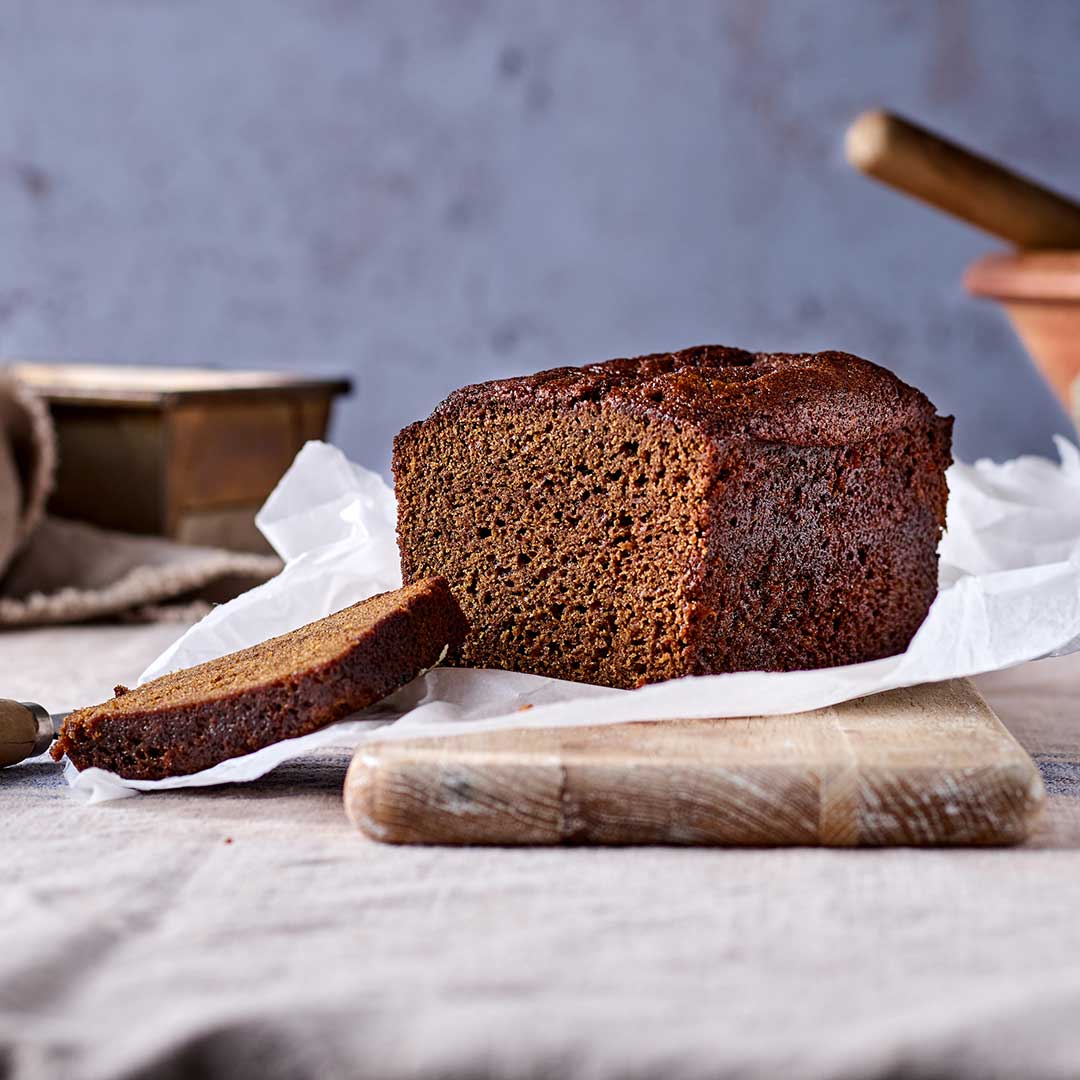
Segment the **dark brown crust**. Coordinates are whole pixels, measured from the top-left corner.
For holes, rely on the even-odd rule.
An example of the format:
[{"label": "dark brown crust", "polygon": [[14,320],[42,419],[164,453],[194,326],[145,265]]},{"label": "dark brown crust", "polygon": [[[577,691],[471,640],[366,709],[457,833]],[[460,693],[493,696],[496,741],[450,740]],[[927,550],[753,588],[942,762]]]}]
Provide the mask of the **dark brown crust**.
[{"label": "dark brown crust", "polygon": [[[66,719],[51,754],[58,761],[65,753],[78,769],[98,766],[130,779],[152,780],[195,772],[285,739],[307,734],[372,705],[437,662],[446,647],[458,648],[464,639],[468,626],[444,579],[432,578],[367,600],[281,637],[130,690],[117,686],[117,696],[102,705],[76,711]],[[322,652],[319,661],[301,670],[282,667],[279,657],[285,642],[294,644],[301,634]],[[240,662],[262,668],[263,676],[225,694],[213,693],[214,678],[226,675]],[[206,700],[176,704],[170,698],[189,697],[192,684],[206,686]]]},{"label": "dark brown crust", "polygon": [[465,406],[548,406],[559,409],[582,404],[601,404],[627,415],[682,422],[709,436],[731,439],[829,446],[858,442],[916,420],[934,411],[926,396],[885,369],[856,356],[836,350],[812,354],[751,353],[727,346],[704,345],[675,352],[612,360],[580,367],[555,368],[532,375],[472,385],[453,392],[437,409],[435,415],[452,415]]},{"label": "dark brown crust", "polygon": [[691,673],[749,670],[803,670],[872,660],[902,652],[921,625],[938,591],[937,547],[945,519],[952,419],[930,415],[917,422],[844,447],[809,447],[746,443],[726,455],[722,468],[727,478],[713,487],[703,528],[708,544],[705,565],[688,587],[689,602],[696,605]]},{"label": "dark brown crust", "polygon": [[447,577],[473,627],[458,661],[623,687],[684,675],[746,670],[792,670],[858,662],[902,652],[921,624],[937,591],[937,546],[944,523],[952,420],[937,416],[928,398],[880,367],[846,353],[773,355],[705,345],[695,349],[552,371],[463,388],[444,401],[427,420],[408,426],[395,439],[394,468],[399,504],[398,533],[405,581],[440,572]]}]

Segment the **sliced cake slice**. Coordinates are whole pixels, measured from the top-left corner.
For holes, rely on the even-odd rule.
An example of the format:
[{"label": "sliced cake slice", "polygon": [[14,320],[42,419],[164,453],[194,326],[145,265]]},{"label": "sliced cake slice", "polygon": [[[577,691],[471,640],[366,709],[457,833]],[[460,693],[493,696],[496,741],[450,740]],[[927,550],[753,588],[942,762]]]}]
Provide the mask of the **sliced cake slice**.
[{"label": "sliced cake slice", "polygon": [[443,578],[432,577],[370,598],[317,621],[244,650],[160,677],[134,689],[118,686],[112,700],[73,712],[64,722],[51,754],[58,761],[65,753],[78,769],[98,766],[130,779],[157,779],[196,772],[279,741],[307,734],[375,703],[438,662],[445,649],[459,649],[467,632],[466,620]]}]

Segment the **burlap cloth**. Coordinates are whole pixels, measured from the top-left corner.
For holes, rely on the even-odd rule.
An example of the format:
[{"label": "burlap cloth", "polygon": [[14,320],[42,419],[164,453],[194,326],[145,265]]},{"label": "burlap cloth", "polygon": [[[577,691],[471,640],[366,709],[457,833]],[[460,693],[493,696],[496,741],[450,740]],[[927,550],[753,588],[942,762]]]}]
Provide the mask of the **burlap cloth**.
[{"label": "burlap cloth", "polygon": [[[28,763],[0,774],[0,1076],[22,1078],[357,1078],[666,1078],[1076,1078],[1080,1070],[1080,654],[983,678],[979,686],[1041,767],[1049,794],[1047,815],[1029,847],[999,850],[470,850],[383,847],[354,834],[342,813],[341,788],[348,754],[328,751],[294,762],[252,785],[140,797],[93,808],[76,803],[53,763]],[[107,696],[114,682],[130,680],[178,632],[174,626],[43,628],[0,635],[4,692],[65,707]]]},{"label": "burlap cloth", "polygon": [[45,515],[45,503],[51,487],[56,458],[55,438],[46,407],[25,387],[0,368],[0,627],[80,621],[107,616],[146,620],[188,618],[271,577],[281,566],[273,557],[182,545],[161,538],[131,536]]}]

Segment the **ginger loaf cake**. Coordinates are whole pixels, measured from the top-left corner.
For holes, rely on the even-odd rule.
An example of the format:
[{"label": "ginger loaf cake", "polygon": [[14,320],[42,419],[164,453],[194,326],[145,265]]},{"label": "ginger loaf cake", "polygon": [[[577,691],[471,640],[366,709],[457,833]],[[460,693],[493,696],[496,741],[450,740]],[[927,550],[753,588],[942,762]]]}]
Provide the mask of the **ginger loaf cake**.
[{"label": "ginger loaf cake", "polygon": [[695,674],[808,669],[875,659],[903,651],[923,620],[937,592],[937,547],[945,519],[952,418],[938,416],[928,398],[881,367],[847,353],[767,354],[720,346],[570,367],[465,387],[396,436],[393,463],[398,503],[398,535],[404,581],[444,575],[472,627],[456,662],[621,687]]},{"label": "ginger loaf cake", "polygon": [[98,766],[130,779],[154,779],[197,772],[232,757],[246,754],[281,740],[307,734],[377,702],[436,663],[447,647],[460,648],[468,626],[444,579],[431,577],[357,603],[332,615],[255,646],[156,679],[131,690],[119,685],[112,701],[73,712],[63,724],[51,755],[58,761],[65,753],[78,769]]}]

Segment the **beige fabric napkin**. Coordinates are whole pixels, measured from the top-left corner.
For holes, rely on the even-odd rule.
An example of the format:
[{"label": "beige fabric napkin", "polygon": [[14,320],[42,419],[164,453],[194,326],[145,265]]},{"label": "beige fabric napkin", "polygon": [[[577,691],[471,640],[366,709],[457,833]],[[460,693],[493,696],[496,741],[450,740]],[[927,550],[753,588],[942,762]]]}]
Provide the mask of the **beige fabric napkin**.
[{"label": "beige fabric napkin", "polygon": [[[65,794],[61,770],[50,762],[28,763],[0,772],[0,922],[9,929],[0,949],[0,1075],[7,1080],[177,1080],[223,1076],[233,1080],[558,1080],[945,1080],[1077,1080],[1080,1049],[1080,725],[1075,722],[1080,653],[983,676],[978,687],[1041,767],[1050,800],[1034,842],[1017,849],[509,849],[379,845],[352,831],[342,811],[341,787],[350,754],[330,748],[298,758],[252,784],[181,790],[90,810]],[[0,646],[1,692],[63,709],[107,698],[113,682],[131,682],[167,641],[160,626],[65,628],[11,634]]]},{"label": "beige fabric napkin", "polygon": [[30,390],[15,380],[11,374],[0,368],[0,576],[43,516],[47,497],[51,489],[56,459],[55,436],[46,407]]},{"label": "beige fabric napkin", "polygon": [[27,388],[0,369],[0,627],[70,622],[106,617],[144,620],[189,619],[275,575],[282,565],[276,557],[184,545],[159,537],[134,536],[46,516],[43,510],[51,488],[56,459],[56,439],[46,407]]}]

